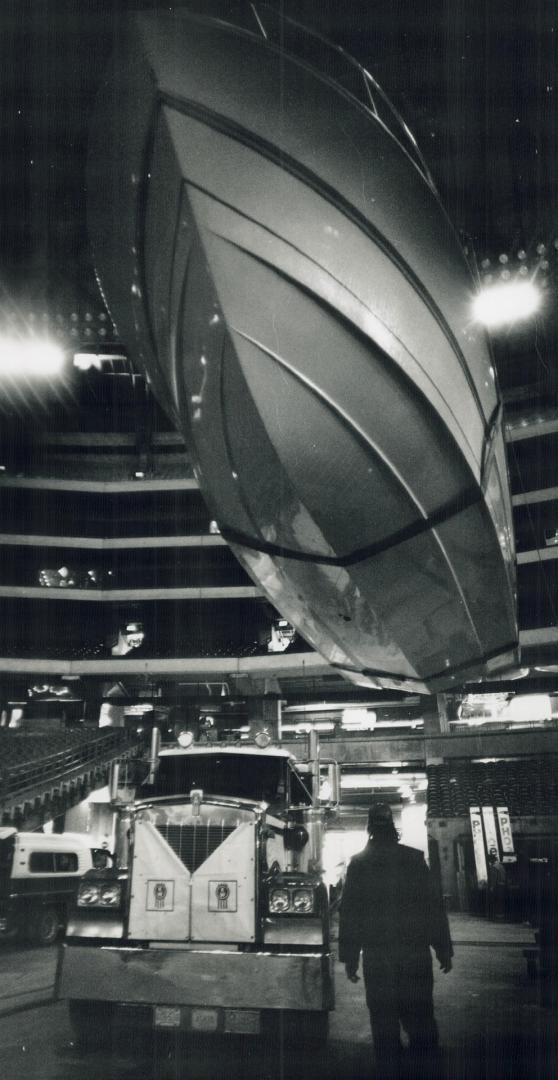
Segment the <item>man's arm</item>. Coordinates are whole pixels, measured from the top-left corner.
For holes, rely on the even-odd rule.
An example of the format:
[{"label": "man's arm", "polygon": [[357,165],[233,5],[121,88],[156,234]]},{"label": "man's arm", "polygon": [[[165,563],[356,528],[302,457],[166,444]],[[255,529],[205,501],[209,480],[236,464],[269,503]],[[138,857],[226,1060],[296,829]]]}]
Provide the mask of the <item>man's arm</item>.
[{"label": "man's arm", "polygon": [[341,901],[339,923],[339,960],[345,964],[347,976],[351,981],[357,981],[357,974],[361,949],[360,918],[360,906],[362,902],[358,871],[356,865],[353,861],[349,864]]},{"label": "man's arm", "polygon": [[439,886],[434,874],[425,864],[426,874],[426,886],[429,933],[430,942],[434,950],[441,969],[445,974],[452,970],[453,949],[448,920]]}]

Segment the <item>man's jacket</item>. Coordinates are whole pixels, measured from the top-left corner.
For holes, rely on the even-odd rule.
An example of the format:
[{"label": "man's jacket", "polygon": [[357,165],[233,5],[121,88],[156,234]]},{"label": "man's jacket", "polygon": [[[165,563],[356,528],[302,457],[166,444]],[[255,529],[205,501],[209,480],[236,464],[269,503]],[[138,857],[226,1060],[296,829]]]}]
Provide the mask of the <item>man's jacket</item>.
[{"label": "man's jacket", "polygon": [[379,841],[371,839],[366,848],[352,859],[349,865],[340,911],[339,960],[357,969],[361,948],[398,953],[424,949],[431,945],[439,957],[453,955],[448,924],[440,893],[427,866],[421,851],[392,841]]}]

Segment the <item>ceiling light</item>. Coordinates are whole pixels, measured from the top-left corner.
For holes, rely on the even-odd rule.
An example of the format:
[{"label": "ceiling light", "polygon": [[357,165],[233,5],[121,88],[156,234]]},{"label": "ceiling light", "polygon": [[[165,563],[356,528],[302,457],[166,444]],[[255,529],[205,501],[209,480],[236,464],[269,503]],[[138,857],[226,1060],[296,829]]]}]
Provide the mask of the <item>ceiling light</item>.
[{"label": "ceiling light", "polygon": [[102,363],[103,357],[94,353],[84,352],[75,352],[73,359],[73,366],[83,371],[90,370],[92,367],[102,372]]},{"label": "ceiling light", "polygon": [[473,304],[473,314],[477,321],[482,322],[487,328],[494,328],[514,323],[520,320],[527,318],[536,312],[540,305],[541,295],[539,291],[531,282],[521,281],[516,281],[491,286],[480,291]]},{"label": "ceiling light", "polygon": [[356,708],[352,709],[348,708],[343,710],[342,715],[342,728],[346,730],[357,731],[371,731],[375,729],[377,719],[375,711],[362,708]]},{"label": "ceiling light", "polygon": [[390,789],[398,790],[401,780],[400,775],[396,776],[391,775],[386,776],[377,773],[366,775],[344,774],[341,778],[341,785],[342,789],[352,790],[356,790]]},{"label": "ceiling light", "polygon": [[61,370],[64,360],[64,352],[59,346],[47,340],[0,337],[0,375],[19,376],[33,376],[37,377],[58,374]]},{"label": "ceiling light", "polygon": [[294,627],[284,619],[278,619],[270,626],[270,637],[267,646],[268,653],[277,653],[284,652],[292,643],[297,635]]}]

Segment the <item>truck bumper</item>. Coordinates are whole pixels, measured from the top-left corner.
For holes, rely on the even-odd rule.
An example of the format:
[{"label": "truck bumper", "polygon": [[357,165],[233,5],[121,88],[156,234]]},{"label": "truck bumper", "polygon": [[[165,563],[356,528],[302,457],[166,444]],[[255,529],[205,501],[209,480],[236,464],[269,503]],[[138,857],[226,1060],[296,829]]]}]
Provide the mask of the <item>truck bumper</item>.
[{"label": "truck bumper", "polygon": [[185,1005],[258,1010],[287,1010],[321,1011],[333,1008],[333,962],[330,954],[308,953],[219,952],[200,949],[191,949],[102,946],[96,947],[66,944],[62,953],[58,984],[58,996],[77,1000],[99,1000],[118,1003],[161,1005]]}]

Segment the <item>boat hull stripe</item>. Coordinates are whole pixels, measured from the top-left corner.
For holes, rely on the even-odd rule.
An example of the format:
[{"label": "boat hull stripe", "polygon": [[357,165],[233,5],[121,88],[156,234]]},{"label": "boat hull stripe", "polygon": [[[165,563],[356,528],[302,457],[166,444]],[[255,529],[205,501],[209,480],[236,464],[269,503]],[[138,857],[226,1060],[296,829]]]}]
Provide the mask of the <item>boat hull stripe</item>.
[{"label": "boat hull stripe", "polygon": [[221,535],[229,543],[260,551],[266,554],[309,563],[347,567],[372,558],[424,533],[436,528],[482,500],[482,490],[476,485],[472,486],[428,516],[415,521],[383,539],[344,555],[336,556],[293,550],[274,543],[246,535],[225,525],[220,526]]}]

